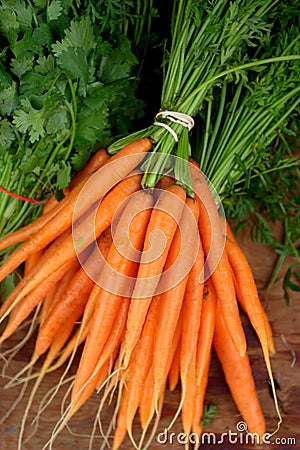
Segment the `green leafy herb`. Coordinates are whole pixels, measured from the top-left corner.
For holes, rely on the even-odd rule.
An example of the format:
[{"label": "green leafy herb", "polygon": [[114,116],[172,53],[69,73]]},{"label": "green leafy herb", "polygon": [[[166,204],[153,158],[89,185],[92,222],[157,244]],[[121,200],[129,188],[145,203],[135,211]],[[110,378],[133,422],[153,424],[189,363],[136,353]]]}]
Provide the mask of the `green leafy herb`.
[{"label": "green leafy herb", "polygon": [[[144,29],[145,24],[156,14],[151,2],[145,2],[146,6],[142,12],[140,3],[126,2],[121,8],[119,2],[106,4],[102,1],[82,0],[75,2],[64,0],[43,1],[0,0],[0,40],[2,47],[0,62],[0,184],[9,191],[27,197],[34,197],[43,200],[56,190],[60,191],[67,186],[74,171],[80,169],[97,146],[107,146],[116,134],[116,123],[124,135],[131,130],[127,116],[129,109],[131,115],[136,103],[140,106],[140,100],[135,97],[134,91],[137,85],[138,60],[133,51],[133,46],[138,54],[140,36],[133,44],[129,38],[138,30]],[[0,196],[0,235],[4,235],[19,227],[27,220],[32,220],[40,210],[36,206],[13,199],[2,192]],[[127,27],[123,29],[118,26],[126,18]]]}]

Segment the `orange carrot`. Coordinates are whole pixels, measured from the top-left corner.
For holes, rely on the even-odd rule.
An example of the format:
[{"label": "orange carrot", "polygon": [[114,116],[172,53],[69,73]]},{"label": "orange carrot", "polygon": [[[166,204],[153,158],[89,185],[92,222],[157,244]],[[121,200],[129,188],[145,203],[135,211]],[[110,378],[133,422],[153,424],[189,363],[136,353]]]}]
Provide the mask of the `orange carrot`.
[{"label": "orange carrot", "polygon": [[9,321],[0,337],[0,343],[1,343],[15,332],[18,326],[25,320],[44,297],[49,290],[64,274],[70,267],[74,264],[75,260],[71,260],[63,266],[52,274],[44,283],[40,285],[35,289],[27,296],[23,298],[17,308],[15,308],[9,318]]},{"label": "orange carrot", "polygon": [[170,369],[168,373],[168,378],[169,390],[172,391],[175,389],[179,381],[180,375],[180,365],[181,345],[181,341],[179,341],[178,345],[175,351],[174,357],[173,357]]},{"label": "orange carrot", "polygon": [[39,323],[40,329],[43,324],[47,318],[49,313],[50,309],[52,309],[54,297],[56,292],[57,286],[56,282],[50,290],[49,290],[44,299],[42,303],[42,306],[41,311],[39,317]]},{"label": "orange carrot", "polygon": [[117,425],[114,434],[114,438],[112,446],[112,450],[117,450],[121,447],[120,446],[125,438],[127,431],[126,423],[127,409],[129,397],[129,394],[125,386],[125,388],[123,388],[120,407],[118,412]]},{"label": "orange carrot", "polygon": [[154,404],[153,400],[154,394],[154,377],[153,364],[150,368],[144,384],[139,406],[139,416],[142,429],[144,429],[152,416],[154,409]]},{"label": "orange carrot", "polygon": [[224,320],[223,309],[222,309],[219,300],[217,306],[214,340],[214,347],[223,369],[225,377],[235,403],[247,426],[249,433],[257,433],[258,437],[262,437],[265,432],[265,420],[258,399],[249,361],[248,355],[241,356],[237,351],[233,343]]},{"label": "orange carrot", "polygon": [[209,363],[215,325],[215,320],[217,300],[217,296],[216,291],[213,284],[212,279],[207,279],[207,291],[204,296],[202,307],[201,319],[197,345],[196,366],[196,371],[197,385],[201,385],[205,371]]},{"label": "orange carrot", "polygon": [[200,171],[194,164],[190,164],[193,187],[196,192],[201,193],[201,198],[198,199],[200,208],[200,216],[199,227],[204,249],[215,288],[222,308],[224,313],[224,319],[236,347],[241,355],[245,354],[247,345],[243,329],[240,323],[238,306],[228,258],[224,250],[225,246],[225,240],[222,232],[220,218],[214,199],[207,183],[203,175]]},{"label": "orange carrot", "polygon": [[56,370],[64,364],[72,354],[72,353],[76,351],[79,346],[84,342],[89,331],[90,325],[90,320],[86,320],[85,326],[83,330],[79,327],[69,340],[65,347],[63,349],[59,357],[56,362],[52,367],[52,371]]},{"label": "orange carrot", "polygon": [[[23,276],[25,276],[29,273],[32,268],[34,268],[40,258],[44,252],[44,249],[41,249],[28,257],[24,264],[24,271]],[[49,197],[43,207],[42,214],[43,215],[44,215],[53,208],[58,205],[58,201],[56,200],[55,196],[51,196],[50,199]]]},{"label": "orange carrot", "polygon": [[155,189],[166,189],[170,187],[171,185],[175,184],[175,179],[173,177],[167,176],[163,176],[158,182],[155,187]]},{"label": "orange carrot", "polygon": [[25,262],[24,267],[24,271],[23,276],[25,276],[34,268],[44,252],[44,250],[42,249],[32,254]]},{"label": "orange carrot", "polygon": [[[170,276],[167,280],[168,289],[160,295],[161,303],[155,340],[154,351],[154,373],[155,395],[157,401],[161,393],[161,390],[166,381],[168,372],[167,367],[172,347],[172,341],[180,314],[187,282],[189,272],[194,263],[196,255],[192,250],[197,245],[198,229],[197,224],[199,216],[199,209],[198,204],[195,200],[188,198],[177,229],[169,251],[166,263],[166,269],[169,269],[175,262],[179,262],[176,271],[174,269],[169,272]],[[183,397],[186,385],[184,379],[182,379]],[[178,281],[178,274],[185,274],[179,283]],[[184,230],[188,230],[188,233],[183,233]]]},{"label": "orange carrot", "polygon": [[250,266],[245,255],[236,241],[228,223],[226,221],[226,231],[227,235],[226,244],[226,250],[231,266],[233,270],[235,286],[236,287],[238,299],[249,318],[251,323],[257,334],[263,349],[267,344],[271,354],[275,353],[275,350],[272,332],[268,319],[260,301],[254,277]]},{"label": "orange carrot", "polygon": [[282,421],[281,413],[280,413],[270,359],[270,352],[275,351],[271,328],[263,309],[260,301],[252,272],[250,267],[244,254],[235,240],[227,222],[226,227],[226,232],[229,238],[226,241],[226,248],[236,283],[237,296],[238,296],[251,321],[253,327],[257,334],[261,345],[264,358],[270,381],[276,412],[278,416],[278,420],[277,427],[273,433],[273,434],[277,432]]},{"label": "orange carrot", "polygon": [[183,329],[181,341],[180,371],[181,375],[181,379],[185,380],[188,368],[190,364],[193,353],[197,345],[201,314],[204,286],[203,274],[204,260],[204,254],[202,246],[201,239],[199,239],[199,248],[196,260],[189,274],[186,287],[182,308],[182,314],[183,320],[182,325]]},{"label": "orange carrot", "polygon": [[47,250],[41,256],[36,263],[27,274],[26,273],[13,290],[2,304],[0,308],[0,321],[7,313],[7,312],[12,306],[16,299],[19,294],[27,284],[32,277],[39,269],[43,264],[50,256],[62,242],[71,232],[67,231],[57,238],[55,240]]},{"label": "orange carrot", "polygon": [[159,312],[160,300],[160,296],[157,296],[152,300],[145,322],[141,335],[141,337],[137,345],[137,351],[135,354],[135,358],[132,359],[130,365],[130,375],[126,387],[129,396],[128,400],[126,421],[127,431],[132,440],[132,423],[141,399],[145,380],[152,364],[154,340],[155,331],[157,323],[157,317]]},{"label": "orange carrot", "polygon": [[[76,351],[79,345],[84,342],[88,334],[91,323],[91,319],[94,312],[95,307],[95,303],[97,299],[98,292],[100,288],[98,285],[94,285],[90,294],[87,302],[85,306],[84,312],[80,326],[69,341],[63,350],[61,355],[58,360],[53,369],[54,370],[64,364],[71,354]],[[108,252],[111,246],[112,242],[112,237],[110,228],[107,228],[102,234],[97,241],[99,249],[103,256],[104,260],[106,260]],[[102,267],[101,263],[94,273],[96,276],[98,269],[101,273]],[[89,258],[87,262],[89,263]]]},{"label": "orange carrot", "polygon": [[109,156],[105,150],[101,150],[94,155],[94,156],[87,164],[84,169],[76,174],[71,181],[68,187],[67,194],[60,202],[57,201],[54,195],[48,198],[43,208],[43,215],[28,225],[23,227],[0,240],[0,251],[11,246],[28,239],[32,236],[48,222],[61,210],[65,207],[74,196],[77,196],[89,176],[95,171],[102,167],[109,158]]},{"label": "orange carrot", "polygon": [[[126,322],[127,314],[130,302],[130,299],[124,298],[121,303],[119,310],[108,338],[101,354],[97,363],[97,367],[100,366],[107,360],[114,350],[119,348],[124,333]],[[100,388],[98,379],[96,388],[98,389]]]},{"label": "orange carrot", "polygon": [[196,347],[193,352],[189,367],[187,372],[186,379],[186,394],[184,400],[183,400],[181,416],[182,421],[183,431],[186,436],[186,442],[189,443],[189,436],[191,432],[192,428],[194,414],[196,403]]},{"label": "orange carrot", "polygon": [[[79,307],[71,311],[67,321],[61,329],[59,334],[55,338],[47,354],[34,385],[31,390],[28,402],[22,417],[22,424],[24,425],[28,416],[29,411],[33,402],[35,395],[51,364],[65,343],[68,339],[74,327],[75,322],[81,315],[83,311],[83,307]],[[33,365],[37,360],[39,355],[34,354],[31,361]],[[24,427],[21,426],[20,439],[22,436]]]},{"label": "orange carrot", "polygon": [[[96,217],[95,230],[90,225],[90,220],[86,219],[84,229],[86,231],[85,238],[78,244],[80,252],[85,251],[94,240],[96,238],[101,235],[104,230],[106,230],[111,223],[115,212],[118,206],[123,200],[127,199],[129,195],[137,191],[140,187],[141,175],[137,174],[122,181],[106,195],[97,211]],[[77,257],[77,255],[73,240],[74,238],[74,233],[71,235],[60,245],[55,254],[51,255],[39,269],[28,281],[22,290],[18,295],[18,300],[28,294],[33,289],[40,284],[55,271],[68,261]]]},{"label": "orange carrot", "polygon": [[89,160],[82,169],[77,172],[72,178],[68,186],[68,189],[71,190],[75,188],[80,182],[98,170],[108,161],[110,157],[108,153],[107,153],[105,149],[99,149]]},{"label": "orange carrot", "polygon": [[[265,328],[266,337],[268,345],[268,349],[270,356],[274,355],[276,352],[272,329],[267,314],[261,304],[261,313],[263,316]],[[238,301],[242,309],[249,319],[254,329],[253,323],[258,321],[254,318],[250,318],[249,313],[249,306],[247,310],[247,305],[244,301],[243,295],[241,294],[239,285],[236,279],[234,272],[232,270],[232,275],[237,295]],[[263,339],[262,336],[265,332],[258,328],[257,334],[259,339]],[[262,342],[260,341],[262,346]]]},{"label": "orange carrot", "polygon": [[43,207],[42,214],[44,214],[48,213],[48,212],[59,204],[59,202],[56,198],[55,195],[51,195],[46,201]]},{"label": "orange carrot", "polygon": [[[79,194],[86,181],[85,179],[75,187],[65,199],[60,204],[66,199],[66,203],[54,216],[54,208],[48,212],[51,216],[51,220],[46,221],[47,213],[36,221],[33,226],[36,230],[38,220],[43,221],[44,226],[41,228],[32,236],[32,227],[29,230],[30,241],[26,242],[11,255],[0,268],[0,282],[23,262],[27,259],[28,255],[44,247],[50,242],[59,234],[66,230],[72,224],[74,208],[76,204],[76,217],[79,218],[87,211],[94,202],[99,200],[108,190],[121,180],[141,161],[128,157],[130,155],[135,155],[147,152],[151,147],[151,142],[147,137],[131,143],[112,157],[108,163],[101,169],[105,171],[101,174],[95,173],[99,176],[90,177],[89,189],[86,189],[81,197],[79,202],[77,202]],[[112,164],[116,161],[122,158],[122,164]],[[0,249],[7,248],[2,246],[0,244]],[[21,240],[24,239],[23,234]]]},{"label": "orange carrot", "polygon": [[80,196],[80,201],[76,206],[76,217],[79,218],[96,202],[106,193],[127,176],[137,165],[141,163],[144,157],[143,155],[151,149],[152,145],[151,141],[147,138],[143,138],[130,143],[111,157],[107,163],[98,171],[89,178],[88,189],[84,189],[84,195]]},{"label": "orange carrot", "polygon": [[[138,340],[150,305],[159,281],[169,250],[174,235],[183,209],[186,196],[184,189],[176,185],[174,185],[161,192],[153,209],[147,229],[140,265],[128,315],[126,332],[123,349],[123,363],[126,367],[129,362],[131,354]],[[161,239],[161,235],[165,236],[164,243]],[[155,239],[154,235],[158,236]]]},{"label": "orange carrot", "polygon": [[64,291],[58,297],[59,301],[56,302],[54,298],[53,301],[51,310],[48,309],[47,317],[43,322],[39,331],[35,344],[35,351],[40,355],[46,351],[64,323],[68,318],[71,311],[83,302],[83,301],[89,294],[93,286],[93,282],[86,273],[83,268],[79,268],[76,273],[69,271],[69,276],[68,285],[65,286]]},{"label": "orange carrot", "polygon": [[80,268],[79,260],[75,259],[74,258],[74,262],[71,266],[64,274],[57,284],[57,286],[53,300],[52,305],[52,307],[61,302],[61,299],[65,292],[68,288],[71,282]]},{"label": "orange carrot", "polygon": [[130,301],[128,298],[123,298],[117,315],[114,321],[113,326],[108,337],[97,362],[94,370],[84,388],[80,390],[80,391],[73,400],[71,409],[70,416],[74,415],[78,410],[87,400],[93,392],[95,388],[100,388],[102,384],[105,380],[103,378],[103,373],[106,369],[106,365],[112,358],[112,363],[113,363],[117,353],[123,334],[126,322],[126,318]]},{"label": "orange carrot", "polygon": [[[138,268],[137,262],[139,257],[138,253],[142,248],[144,240],[146,228],[148,223],[153,203],[153,198],[151,194],[147,192],[141,191],[130,200],[121,217],[118,223],[111,248],[108,253],[107,258],[107,262],[102,271],[99,283],[100,288],[95,306],[95,310],[89,335],[88,335],[77,371],[72,392],[72,399],[78,392],[88,379],[95,367],[96,362],[108,336],[122,299],[125,296],[131,296],[125,294],[125,289],[132,283],[132,287]],[[129,222],[129,229],[126,228]]]},{"label": "orange carrot", "polygon": [[[147,376],[140,401],[139,410],[139,415],[142,429],[145,430],[152,418],[155,411],[154,392],[154,367],[153,362]],[[180,316],[177,324],[172,344],[172,348],[168,362],[167,372],[169,372],[172,362],[174,358],[175,352],[179,344],[182,332],[182,320],[181,316]]]}]

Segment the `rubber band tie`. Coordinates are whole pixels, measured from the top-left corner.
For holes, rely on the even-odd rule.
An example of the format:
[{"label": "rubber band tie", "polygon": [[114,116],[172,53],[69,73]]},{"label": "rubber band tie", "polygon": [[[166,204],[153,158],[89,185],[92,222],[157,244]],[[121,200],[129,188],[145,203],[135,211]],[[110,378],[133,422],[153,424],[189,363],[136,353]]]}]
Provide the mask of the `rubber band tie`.
[{"label": "rubber band tie", "polygon": [[180,124],[181,125],[188,129],[189,132],[192,129],[194,125],[194,121],[192,117],[186,114],[174,111],[165,110],[160,112],[156,115],[154,125],[160,126],[166,129],[173,137],[176,143],[179,140],[177,135],[175,131],[167,124],[156,120],[160,118],[165,119],[166,119],[174,123]]}]

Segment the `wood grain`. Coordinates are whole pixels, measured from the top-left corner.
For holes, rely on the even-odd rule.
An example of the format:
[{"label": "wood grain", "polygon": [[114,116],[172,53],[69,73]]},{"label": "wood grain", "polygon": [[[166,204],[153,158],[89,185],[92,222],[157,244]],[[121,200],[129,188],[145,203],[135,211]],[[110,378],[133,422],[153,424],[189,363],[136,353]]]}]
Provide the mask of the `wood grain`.
[{"label": "wood grain", "polygon": [[[294,450],[300,448],[300,387],[299,354],[300,350],[299,335],[300,293],[291,292],[290,308],[286,307],[281,286],[282,276],[288,264],[293,262],[292,257],[287,261],[278,281],[271,291],[266,291],[266,286],[276,260],[276,255],[273,250],[267,246],[252,243],[247,229],[237,237],[251,265],[263,303],[271,322],[274,333],[277,352],[272,359],[273,372],[278,385],[278,394],[283,420],[279,433],[272,438],[272,444],[260,446],[264,449],[282,448],[286,450]],[[219,364],[214,354],[213,355],[206,398],[206,403],[219,404],[219,409],[215,418],[204,430],[208,433],[216,433],[216,437],[220,438],[221,434],[229,430],[236,432],[236,425],[241,419],[232,401]],[[277,421],[267,375],[257,339],[247,319],[243,315],[243,324],[247,335],[248,349],[258,393],[266,419],[268,431],[272,431],[276,426]],[[63,430],[53,445],[52,450],[88,450],[89,439],[100,398],[95,394],[77,417],[71,421],[69,430]],[[41,450],[48,439],[60,415],[60,406],[65,390],[61,389],[53,401],[41,417],[38,430],[27,442],[23,442],[21,450]],[[23,398],[0,428],[1,439],[0,450],[16,450],[20,424],[28,392],[28,388]],[[162,417],[157,433],[162,432],[170,422],[177,408],[180,392],[178,388],[174,392],[166,394]],[[19,394],[22,386],[5,389],[6,379],[0,378],[0,413],[2,418]],[[41,400],[57,382],[63,370],[48,375],[39,389],[33,409],[30,413],[30,419],[36,415],[36,407]],[[30,358],[32,347],[32,340],[15,356],[7,371],[11,375],[18,372]],[[228,436],[222,444],[205,443],[200,447],[204,450],[215,448],[242,450],[255,448],[250,445],[230,443]],[[177,437],[173,437],[173,443],[160,444],[155,437],[150,448],[156,450],[166,448],[174,450],[184,449],[184,445],[177,441]],[[106,405],[101,415],[104,430],[111,419],[114,405]],[[11,347],[20,339],[21,331],[3,345],[2,352]],[[174,425],[171,431],[177,435],[182,431],[179,419]],[[100,449],[103,439],[97,437],[91,449]],[[121,448],[125,450],[134,448],[130,441],[126,440]],[[134,427],[135,436],[139,437],[139,424],[137,420]],[[26,429],[26,437],[31,433],[30,420]],[[288,443],[287,438],[297,439],[297,443]],[[297,361],[291,366],[294,356],[294,351]],[[281,440],[279,444],[275,444],[275,437]],[[280,226],[276,232],[280,239]],[[284,335],[285,343],[281,339]],[[5,367],[2,361],[0,366]],[[110,448],[107,444],[104,448]]]}]

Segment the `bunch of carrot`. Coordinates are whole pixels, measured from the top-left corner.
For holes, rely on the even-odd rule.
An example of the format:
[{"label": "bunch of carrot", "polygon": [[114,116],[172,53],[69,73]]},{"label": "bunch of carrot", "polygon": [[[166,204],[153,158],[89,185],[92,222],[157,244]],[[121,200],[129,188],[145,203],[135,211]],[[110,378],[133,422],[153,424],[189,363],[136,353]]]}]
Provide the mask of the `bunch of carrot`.
[{"label": "bunch of carrot", "polygon": [[[151,139],[143,138],[132,142],[113,156],[101,149],[72,180],[60,202],[51,197],[45,204],[43,214],[36,221],[0,240],[0,250],[22,243],[11,254],[0,268],[1,281],[19,266],[24,265],[24,276],[1,306],[0,321],[8,320],[0,338],[0,343],[7,339],[36,311],[35,347],[31,360],[24,370],[32,368],[42,355],[46,355],[38,375],[25,411],[20,436],[20,448],[25,424],[35,393],[46,373],[72,361],[74,354],[82,349],[74,380],[71,384],[71,400],[52,435],[51,441],[95,391],[105,389],[101,407],[110,393],[117,391],[116,422],[112,449],[119,449],[127,432],[135,448],[147,448],[156,429],[144,443],[152,421],[158,424],[166,389],[181,385],[181,399],[174,421],[181,414],[183,430],[187,437],[193,432],[201,437],[204,400],[212,350],[214,348],[222,365],[233,399],[250,432],[257,433],[258,442],[265,432],[265,422],[256,392],[246,348],[246,340],[240,317],[240,306],[249,318],[260,342],[273,390],[277,412],[280,419],[269,356],[275,351],[269,322],[259,299],[251,270],[224,217],[220,215],[206,179],[193,161],[189,162],[194,198],[190,197],[171,175],[161,177],[154,190],[141,189],[142,168],[131,155],[146,157],[152,146]],[[142,430],[139,445],[134,439],[132,425],[138,413]],[[75,235],[82,225],[84,233],[78,240]],[[95,265],[99,250],[104,258]],[[84,188],[85,196],[79,196]]]}]

